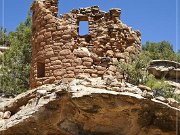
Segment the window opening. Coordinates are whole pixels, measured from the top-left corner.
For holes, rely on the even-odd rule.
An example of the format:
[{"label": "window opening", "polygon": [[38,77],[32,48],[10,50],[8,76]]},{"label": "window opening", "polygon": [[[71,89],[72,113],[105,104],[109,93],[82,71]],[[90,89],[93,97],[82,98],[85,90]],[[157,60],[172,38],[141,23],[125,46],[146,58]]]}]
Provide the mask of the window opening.
[{"label": "window opening", "polygon": [[89,34],[89,22],[87,21],[80,21],[79,24],[79,35],[82,36]]},{"label": "window opening", "polygon": [[45,63],[38,62],[37,65],[37,77],[40,78],[45,77]]}]

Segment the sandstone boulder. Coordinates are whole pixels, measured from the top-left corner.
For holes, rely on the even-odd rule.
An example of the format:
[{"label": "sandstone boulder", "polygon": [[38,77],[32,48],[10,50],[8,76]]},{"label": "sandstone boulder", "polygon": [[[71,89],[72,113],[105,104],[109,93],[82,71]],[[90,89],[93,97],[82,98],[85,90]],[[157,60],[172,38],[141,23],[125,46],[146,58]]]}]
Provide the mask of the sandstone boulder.
[{"label": "sandstone boulder", "polygon": [[180,63],[175,62],[167,60],[153,60],[153,62],[152,60],[148,69],[149,73],[153,74],[155,77],[162,78],[164,77],[168,79],[180,79]]}]

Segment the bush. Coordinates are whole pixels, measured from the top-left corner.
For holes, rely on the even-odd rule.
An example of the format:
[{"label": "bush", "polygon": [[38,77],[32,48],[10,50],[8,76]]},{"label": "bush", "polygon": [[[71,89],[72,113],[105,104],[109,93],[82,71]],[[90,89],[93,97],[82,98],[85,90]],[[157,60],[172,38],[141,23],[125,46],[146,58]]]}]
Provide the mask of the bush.
[{"label": "bush", "polygon": [[151,59],[148,56],[147,58],[147,53],[149,52],[141,52],[138,56],[134,58],[132,56],[130,59],[129,63],[123,62],[118,62],[118,64],[117,65],[120,70],[120,72],[123,72],[126,77],[127,81],[133,84],[138,85],[140,83],[144,83],[145,79],[147,75],[147,73],[146,69],[148,66]]},{"label": "bush", "polygon": [[176,101],[180,102],[180,93],[179,95],[175,95],[174,93],[173,97]]},{"label": "bush", "polygon": [[148,75],[146,79],[145,85],[151,88],[154,92],[155,96],[163,96],[167,98],[169,97],[173,97],[174,93],[174,88],[167,82],[166,81],[164,78],[160,79],[160,80],[155,78],[153,75]]}]

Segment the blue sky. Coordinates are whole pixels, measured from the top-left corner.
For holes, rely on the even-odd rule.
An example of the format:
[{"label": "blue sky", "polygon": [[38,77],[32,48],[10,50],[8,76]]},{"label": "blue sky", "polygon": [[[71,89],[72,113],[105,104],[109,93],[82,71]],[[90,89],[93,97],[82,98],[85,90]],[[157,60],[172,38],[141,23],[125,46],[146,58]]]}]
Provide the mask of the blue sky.
[{"label": "blue sky", "polygon": [[[177,40],[176,39],[176,22],[178,17],[178,25],[180,22],[179,14],[176,16],[176,0],[59,0],[59,14],[63,14],[68,12],[74,8],[85,7],[95,5],[99,5],[101,10],[107,11],[111,8],[121,8],[122,10],[121,20],[129,26],[136,30],[140,30],[142,34],[142,45],[147,41],[151,41],[158,42],[164,40],[169,41],[173,46],[175,51],[176,50],[180,49],[180,44],[176,44]],[[16,26],[21,22],[25,20],[31,4],[33,0],[0,0],[0,26],[4,25],[5,29],[6,27],[8,31],[15,31]],[[178,26],[178,35],[180,35],[180,27]],[[180,8],[178,5],[178,13],[180,13]],[[179,0],[177,0],[179,6],[180,4]],[[4,4],[4,9],[3,7]]]}]

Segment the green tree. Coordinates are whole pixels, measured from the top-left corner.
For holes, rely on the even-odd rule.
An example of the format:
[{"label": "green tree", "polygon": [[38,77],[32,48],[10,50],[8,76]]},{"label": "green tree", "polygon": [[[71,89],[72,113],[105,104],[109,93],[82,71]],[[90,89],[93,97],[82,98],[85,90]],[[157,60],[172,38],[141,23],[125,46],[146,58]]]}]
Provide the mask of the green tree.
[{"label": "green tree", "polygon": [[5,28],[1,27],[0,28],[0,45],[1,45],[5,46],[7,41],[7,33],[5,32],[7,32]]},{"label": "green tree", "polygon": [[173,51],[173,47],[172,46],[169,42],[166,41],[158,42],[159,43],[149,42],[150,41],[146,42],[146,44],[142,46],[142,50],[144,51],[148,51],[149,53],[149,57],[154,60],[158,59],[167,60],[177,61],[176,57],[176,53]]},{"label": "green tree", "polygon": [[22,92],[28,89],[29,87],[29,76],[31,57],[31,43],[30,45],[31,37],[31,19],[30,12],[25,22],[20,23],[20,25],[16,28],[16,32],[10,32],[7,37],[8,40],[11,44],[11,46],[9,50],[4,53],[2,61],[3,62],[3,66],[1,68],[0,75],[1,73],[0,82],[1,82],[0,89],[6,93],[12,93],[17,94]]},{"label": "green tree", "polygon": [[177,56],[177,61],[180,62],[180,50],[178,50],[176,54]]}]

